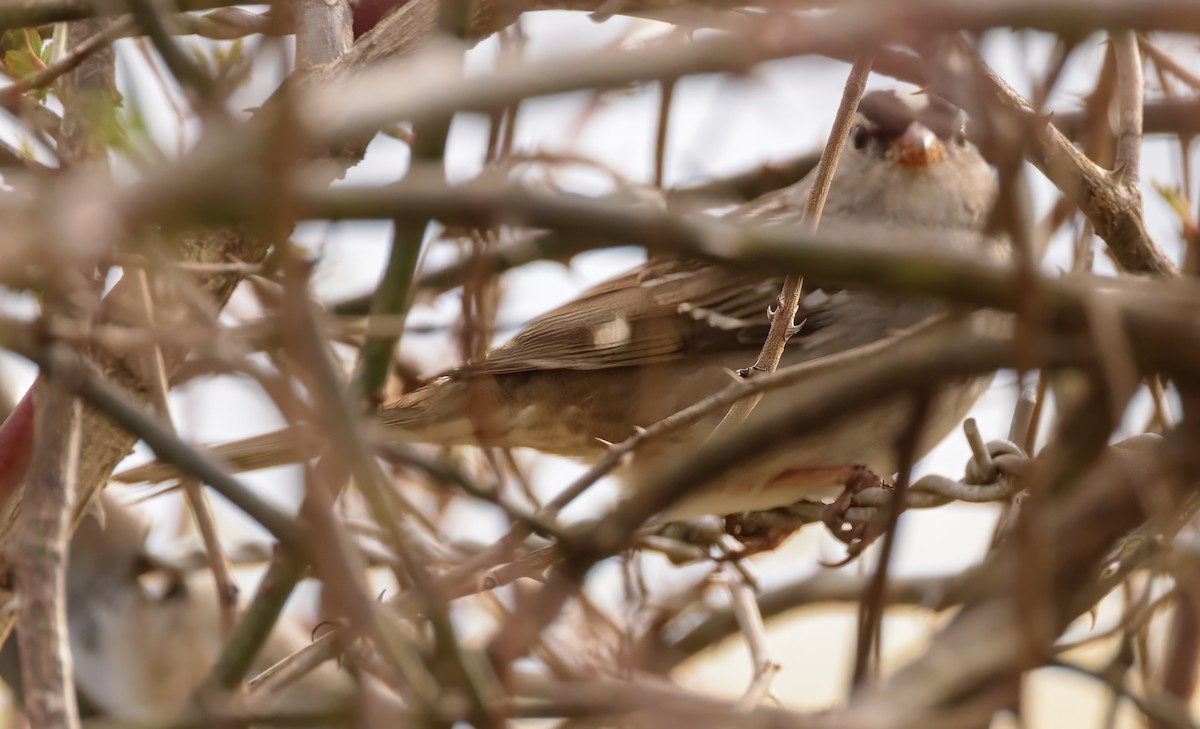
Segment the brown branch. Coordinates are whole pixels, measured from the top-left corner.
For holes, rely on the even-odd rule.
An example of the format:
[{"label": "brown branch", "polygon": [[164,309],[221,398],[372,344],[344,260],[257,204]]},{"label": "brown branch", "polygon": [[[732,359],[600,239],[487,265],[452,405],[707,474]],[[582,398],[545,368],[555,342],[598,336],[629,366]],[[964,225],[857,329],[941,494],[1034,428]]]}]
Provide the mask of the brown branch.
[{"label": "brown branch", "polygon": [[[524,98],[591,88],[616,88],[637,82],[668,80],[691,74],[742,71],[761,62],[837,48],[850,51],[886,42],[909,42],[953,30],[980,30],[1003,25],[1077,34],[1087,27],[1125,27],[1140,30],[1200,28],[1200,10],[1177,0],[1144,0],[1135,12],[1116,0],[1069,0],[1050,6],[1029,1],[953,3],[937,0],[896,4],[845,5],[832,13],[794,23],[787,33],[731,33],[686,43],[666,43],[589,60],[587,64],[563,63],[562,59],[529,64],[495,75],[480,75],[453,85],[451,78],[428,71],[415,79],[420,82],[400,87],[386,82],[408,69],[404,63],[380,63],[397,55],[386,50],[393,23],[404,29],[406,38],[413,38],[413,24],[431,24],[432,18],[419,19],[421,3],[413,2],[383,20],[342,59],[303,79],[302,88],[315,92],[304,108],[305,123],[320,141],[357,138],[401,119],[420,121],[463,110],[491,113]],[[440,53],[429,53],[421,69],[433,69]],[[1078,11],[1069,24],[1062,13]]]},{"label": "brown branch", "polygon": [[[1200,674],[1200,605],[1196,566],[1186,562],[1175,569],[1176,592],[1177,596],[1173,614],[1170,619],[1169,636],[1165,643],[1159,678],[1162,690],[1166,695],[1177,699],[1182,706],[1190,705],[1196,689],[1197,679]],[[1171,725],[1165,721],[1152,723],[1152,729],[1168,729]]]},{"label": "brown branch", "polygon": [[909,423],[895,444],[898,455],[899,473],[886,515],[886,529],[877,566],[863,592],[860,603],[860,621],[855,649],[851,689],[858,689],[866,683],[870,666],[870,656],[873,649],[878,650],[882,647],[882,624],[885,607],[885,597],[889,571],[894,550],[900,515],[903,511],[918,447],[918,438],[928,418],[931,395],[930,390],[918,390],[913,394],[914,404]]},{"label": "brown branch", "polygon": [[1131,31],[1122,31],[1112,34],[1112,45],[1116,62],[1118,115],[1117,142],[1114,171],[1124,183],[1135,190],[1139,179],[1143,125],[1143,103],[1144,89],[1143,64],[1139,51],[1136,34]]},{"label": "brown branch", "polygon": [[[206,557],[214,582],[214,588],[218,598],[221,620],[221,636],[227,638],[234,626],[238,589],[232,577],[228,563],[221,546],[219,535],[208,498],[200,483],[194,478],[183,478],[182,486],[189,506],[202,540]],[[163,422],[163,427],[172,433],[176,433],[169,406],[169,395],[170,385],[161,346],[153,343],[146,354],[149,370],[156,376],[149,388],[149,398]],[[147,327],[155,326],[155,313],[148,275],[144,268],[130,272],[137,277],[140,286]]]},{"label": "brown branch", "polygon": [[1031,142],[1031,159],[1047,178],[1075,203],[1095,227],[1096,234],[1105,240],[1117,261],[1128,271],[1173,276],[1177,269],[1148,235],[1141,212],[1141,199],[1135,187],[1115,182],[1111,174],[1088,158],[1046,118],[1042,116],[985,64],[976,50],[961,42],[956,49],[976,71],[964,76],[960,70],[950,70],[945,63],[932,87],[971,112],[980,106],[974,98],[980,79],[987,81],[984,90],[996,103],[995,108],[1013,116],[1010,122],[1013,128],[1025,130]]},{"label": "brown branch", "polygon": [[[104,2],[103,0],[11,0],[0,5],[0,31],[18,28],[39,26],[54,23],[75,21],[108,16],[125,12],[127,8],[123,3]],[[181,0],[177,3],[179,11],[207,10],[237,4],[229,0]]]},{"label": "brown branch", "polygon": [[[127,432],[130,444],[136,438],[142,438],[159,457],[175,466],[182,472],[196,477],[210,485],[266,528],[290,551],[302,555],[307,548],[302,528],[236,480],[210,456],[191,447],[140,408],[128,393],[100,376],[85,364],[66,356],[53,347],[32,344],[28,331],[8,331],[0,345],[30,359],[50,376],[59,378],[63,385],[90,405],[95,418],[104,424],[104,428]],[[75,505],[76,520],[83,514],[82,507]],[[85,472],[84,466],[81,453],[80,471]],[[35,402],[42,392],[34,391]],[[83,443],[87,444],[87,434],[84,430]]]},{"label": "brown branch", "polygon": [[[1020,301],[1020,293],[1004,270],[981,263],[970,255],[933,253],[929,241],[905,240],[906,234],[896,230],[886,242],[850,223],[831,226],[818,233],[779,229],[736,228],[726,222],[679,218],[660,211],[632,208],[587,198],[538,194],[515,188],[484,185],[455,188],[403,183],[385,188],[340,188],[298,194],[301,205],[314,218],[340,219],[429,215],[455,225],[486,227],[513,223],[552,229],[590,241],[608,240],[623,245],[640,244],[656,250],[705,259],[744,270],[775,274],[782,270],[804,271],[823,280],[904,294],[941,297],[962,303],[1012,310]],[[1088,322],[1084,294],[1097,282],[1131,294],[1114,297],[1114,305],[1142,367],[1186,373],[1200,355],[1179,344],[1196,336],[1184,323],[1194,302],[1187,284],[1141,284],[1137,280],[1075,277],[1068,279],[1039,276],[1035,279],[1043,298],[1038,318],[1059,329],[1077,331]],[[253,190],[227,185],[225,205],[253,205]],[[202,214],[201,202],[195,199],[191,214]]]},{"label": "brown branch", "polygon": [[[1140,494],[1152,479],[1165,484],[1179,509],[1172,519],[1162,521],[1162,530],[1168,538],[1187,521],[1200,503],[1193,492],[1200,465],[1188,441],[1195,435],[1177,432],[1149,451],[1112,450],[1068,484],[1061,484],[1059,494],[1041,510],[1039,529],[1049,535],[1071,535],[1070,539],[1055,540],[1053,548],[1038,553],[1046,579],[1037,614],[1046,622],[1045,630],[1030,636],[1012,603],[1021,579],[1018,539],[996,553],[970,580],[977,590],[959,614],[938,635],[926,653],[896,675],[887,685],[864,696],[847,711],[844,719],[851,722],[886,712],[894,726],[916,726],[946,701],[977,688],[992,678],[1035,667],[1050,657],[1049,643],[1076,617],[1087,610],[1128,573],[1103,563],[1116,540],[1155,515],[1148,513]],[[1138,563],[1129,549],[1117,560],[1125,565]]]},{"label": "brown branch", "polygon": [[[813,230],[818,228],[824,205],[846,141],[849,135],[872,64],[872,55],[864,54],[856,60],[849,73],[830,134],[817,166],[813,183],[801,219],[801,225]],[[771,373],[777,369],[787,342],[798,329],[795,320],[801,298],[802,276],[790,273],[785,278],[778,300],[778,306],[770,312],[771,319],[768,333],[757,359],[749,369],[740,371],[739,375],[746,380],[760,373]],[[740,400],[731,407],[714,432],[736,426],[745,421],[757,404],[759,398],[747,398]]]},{"label": "brown branch", "polygon": [[309,68],[335,61],[348,51],[353,41],[352,24],[352,9],[348,0],[336,0],[329,2],[322,0],[302,0],[293,11],[296,15],[296,63],[299,68]]},{"label": "brown branch", "polygon": [[15,572],[18,595],[17,619],[24,691],[24,704],[31,726],[59,729],[76,729],[79,725],[67,632],[66,569],[73,491],[72,478],[79,453],[79,412],[75,399],[56,383],[44,389],[35,402],[35,443],[28,481],[29,493],[25,501],[18,530]]},{"label": "brown branch", "polygon": [[1168,72],[1189,86],[1195,91],[1200,91],[1200,76],[1168,54],[1148,37],[1142,35],[1139,39],[1139,47],[1147,56],[1153,60],[1158,67]]},{"label": "brown branch", "polygon": [[[812,575],[794,579],[765,591],[758,598],[759,608],[763,618],[768,620],[799,610],[834,603],[851,603],[860,600],[869,578],[828,569],[821,569]],[[646,657],[648,670],[658,673],[667,673],[689,658],[735,634],[738,628],[736,619],[730,608],[722,608],[706,616],[682,635],[668,642],[661,629],[644,637],[636,652]],[[941,600],[948,585],[957,580],[957,575],[950,576],[915,578],[894,578],[888,581],[882,600],[886,605],[911,605],[939,611],[953,606]]]}]

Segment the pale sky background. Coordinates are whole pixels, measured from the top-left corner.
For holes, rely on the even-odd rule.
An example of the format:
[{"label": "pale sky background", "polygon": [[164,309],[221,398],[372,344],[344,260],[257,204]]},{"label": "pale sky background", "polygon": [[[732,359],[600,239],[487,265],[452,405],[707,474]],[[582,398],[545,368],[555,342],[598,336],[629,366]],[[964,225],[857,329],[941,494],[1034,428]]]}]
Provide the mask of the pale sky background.
[{"label": "pale sky background", "polygon": [[[677,87],[666,159],[666,185],[682,185],[791,157],[824,143],[849,66],[820,58],[768,63],[746,78],[711,76],[686,80]],[[593,157],[631,180],[646,184],[652,174],[658,90],[651,87],[605,95],[603,106],[572,135],[589,96],[576,94],[532,101],[522,106],[514,146],[519,152],[564,152]],[[841,699],[848,682],[855,620],[854,607],[802,611],[771,623],[773,659],[783,667],[772,692],[786,705],[799,708],[827,706]],[[903,516],[894,575],[935,575],[954,572],[981,559],[997,513],[995,506],[955,504]],[[220,377],[187,385],[173,396],[176,422],[183,434],[202,444],[258,434],[282,424],[266,399],[246,381]],[[331,302],[374,286],[386,258],[391,231],[385,223],[303,224],[294,237],[323,255],[315,280],[318,295]],[[583,288],[640,262],[641,250],[617,249],[579,255],[569,270],[558,264],[533,264],[506,275],[500,323],[514,325],[567,300]],[[543,11],[523,19],[532,58],[574,57],[617,41],[627,33],[652,34],[666,27],[619,17],[598,25],[582,14]],[[1106,706],[1100,685],[1059,671],[1039,671],[1026,687],[1032,727],[1098,726]],[[177,121],[143,54],[122,41],[118,79],[128,103],[141,106],[154,139],[169,154],[196,133],[180,136]],[[1142,174],[1149,231],[1174,259],[1180,259],[1178,224],[1152,187],[1154,183],[1180,184],[1179,148],[1175,139],[1157,138],[1146,143]],[[837,560],[843,549],[815,524],[774,553],[753,560],[764,585],[819,569],[817,559]],[[1027,95],[1031,87],[1029,71],[1041,71],[1053,45],[1048,37],[996,32],[984,42],[988,58],[1008,82]],[[734,641],[682,671],[685,683],[730,696],[738,696],[750,680],[750,666],[740,641]],[[451,179],[467,179],[480,170],[488,126],[481,116],[459,116],[454,123],[446,158]],[[885,623],[884,647],[889,666],[913,654],[941,621],[924,611],[896,611]],[[366,159],[348,174],[345,184],[378,184],[397,180],[407,163],[407,147],[382,136],[371,145]],[[1097,39],[1074,53],[1049,107],[1068,111],[1091,88],[1103,51]],[[974,411],[986,439],[1005,437],[1017,393],[1015,374],[1002,371]],[[432,372],[457,364],[456,345],[444,334],[406,336],[402,349]],[[543,497],[553,493],[583,469],[574,462],[522,454]],[[919,464],[916,475],[931,472],[959,477],[969,455],[965,439],[955,433]],[[244,479],[273,499],[294,504],[301,487],[294,467],[245,475]],[[483,508],[459,509],[455,526],[479,540],[502,534],[503,521]],[[459,313],[457,292],[415,307],[410,321],[420,324],[450,323]],[[236,107],[256,107],[278,82],[282,64],[275,59],[236,98]],[[19,395],[32,380],[34,369],[6,354],[1,361],[8,386]],[[604,176],[576,170],[559,176],[559,181],[585,193],[605,190]],[[602,569],[597,598],[603,604],[617,606],[622,598],[615,569]],[[567,514],[576,518],[597,513],[614,492],[600,487]],[[1046,262],[1048,268],[1069,266],[1072,228],[1059,237]],[[496,55],[496,43],[489,39],[469,53],[469,70],[487,69]],[[1039,216],[1055,198],[1036,170],[1031,176]],[[254,316],[252,299],[240,292],[230,303],[227,317]],[[172,506],[157,505],[159,544],[173,529]],[[650,571],[657,586],[671,586],[679,576],[658,563]],[[1143,397],[1131,408],[1130,427],[1139,428],[1150,412]],[[1185,59],[1198,59],[1192,47],[1163,38],[1160,43]],[[1113,647],[1105,642],[1086,657],[1098,667]],[[5,295],[10,310],[30,311],[28,302]],[[246,522],[230,508],[220,510],[225,524]],[[1101,610],[1097,628],[1111,626],[1115,610]],[[1127,705],[1117,726],[1139,726]],[[875,77],[870,87],[897,87],[892,79]],[[451,248],[435,245],[428,258],[443,258]],[[262,533],[225,527],[235,538]],[[140,446],[134,459],[146,459],[148,451]],[[1158,82],[1148,73],[1149,88],[1156,93]],[[244,583],[248,595],[255,581],[252,575]],[[844,569],[862,569],[871,559]],[[1109,271],[1101,254],[1098,267]],[[1193,147],[1193,169],[1200,166]]]}]

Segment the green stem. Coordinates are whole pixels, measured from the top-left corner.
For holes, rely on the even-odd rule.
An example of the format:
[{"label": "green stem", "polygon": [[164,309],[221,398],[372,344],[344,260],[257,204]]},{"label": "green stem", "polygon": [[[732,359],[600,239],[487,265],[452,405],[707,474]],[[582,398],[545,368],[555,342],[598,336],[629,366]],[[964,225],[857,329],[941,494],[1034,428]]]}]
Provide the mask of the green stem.
[{"label": "green stem", "polygon": [[[373,297],[369,316],[405,316],[411,302],[414,276],[423,240],[433,216],[418,216],[396,220],[394,224],[394,236],[389,260],[383,277]],[[357,384],[364,401],[368,403],[378,403],[399,337],[393,336],[368,338],[363,348]],[[414,124],[414,140],[412,148],[412,166],[435,164],[441,166],[450,125],[450,117]]]},{"label": "green stem", "polygon": [[[406,313],[411,300],[413,279],[423,240],[429,219],[395,221],[395,233],[390,257],[383,277],[373,296],[369,316],[402,316]],[[379,393],[385,385],[394,350],[399,340],[398,336],[368,338],[363,347],[358,382],[361,394],[367,402],[377,402]]]},{"label": "green stem", "polygon": [[247,676],[255,659],[272,631],[281,614],[285,604],[306,570],[303,562],[280,551],[273,560],[259,585],[258,592],[235,629],[224,649],[209,674],[199,695],[224,694],[237,688]]}]

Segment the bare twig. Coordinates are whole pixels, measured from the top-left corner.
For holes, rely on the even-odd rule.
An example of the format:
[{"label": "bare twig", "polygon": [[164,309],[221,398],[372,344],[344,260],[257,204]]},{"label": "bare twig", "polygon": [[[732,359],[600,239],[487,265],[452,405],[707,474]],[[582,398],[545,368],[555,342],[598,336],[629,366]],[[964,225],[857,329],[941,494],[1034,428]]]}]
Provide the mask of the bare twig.
[{"label": "bare twig", "polygon": [[55,382],[36,400],[36,443],[30,470],[29,489],[22,512],[16,561],[16,578],[19,595],[17,616],[26,709],[31,726],[76,729],[79,725],[67,632],[65,576],[72,506],[73,484],[80,444],[79,411],[75,399]]},{"label": "bare twig", "polygon": [[232,477],[211,458],[188,445],[130,402],[130,397],[101,379],[84,365],[69,360],[54,351],[34,350],[24,352],[53,376],[56,375],[82,398],[116,424],[146,441],[159,457],[210,485],[266,528],[290,551],[299,554],[308,548],[299,527]]},{"label": "bare twig", "polygon": [[[122,13],[126,10],[126,6],[120,3],[112,4],[95,2],[94,0],[52,0],[48,2],[40,0],[20,0],[16,2],[6,3],[0,11],[0,30],[46,25],[52,23],[73,21]],[[235,4],[226,0],[182,0],[177,3],[179,11],[206,10]]]},{"label": "bare twig", "polygon": [[[184,478],[183,483],[184,491],[203,542],[220,607],[222,635],[227,638],[234,625],[238,590],[230,572],[229,565],[223,551],[209,501],[199,482],[192,478]],[[156,377],[150,389],[150,397],[162,420],[164,428],[173,433],[175,429],[169,406],[169,384],[165,361],[161,347],[153,344],[146,356],[150,362],[149,369]],[[155,326],[155,315],[148,274],[145,269],[138,269],[133,275],[137,276],[148,326]]]},{"label": "bare twig", "polygon": [[885,607],[884,598],[900,515],[903,511],[916,457],[918,439],[928,416],[931,394],[926,390],[919,390],[914,396],[914,403],[910,422],[895,444],[898,453],[899,475],[887,514],[886,529],[877,567],[863,594],[860,605],[860,618],[851,683],[852,690],[857,690],[866,682],[870,669],[870,658],[873,649],[882,644],[882,624]]},{"label": "bare twig", "polygon": [[1143,35],[1138,38],[1139,48],[1161,68],[1165,70],[1189,86],[1195,91],[1200,91],[1200,76],[1167,53],[1147,36]]},{"label": "bare twig", "polygon": [[1074,663],[1056,659],[1051,665],[1094,679],[1107,685],[1117,696],[1128,699],[1149,719],[1153,722],[1153,726],[1174,729],[1195,729],[1200,726],[1189,718],[1188,711],[1185,704],[1162,697],[1143,696],[1128,687],[1123,676],[1114,677],[1107,672],[1096,672]]},{"label": "bare twig", "polygon": [[203,712],[210,697],[223,696],[238,686],[244,679],[263,644],[276,623],[288,597],[304,574],[303,564],[283,553],[278,553],[261,578],[256,596],[251,602],[197,694],[198,703],[196,707]]},{"label": "bare twig", "polygon": [[1127,185],[1135,189],[1139,179],[1143,122],[1143,103],[1144,89],[1143,66],[1136,35],[1133,31],[1121,31],[1112,34],[1112,43],[1116,60],[1118,113],[1117,143],[1114,170]]},{"label": "bare twig", "polygon": [[[830,135],[816,169],[814,181],[800,223],[813,230],[817,229],[828,193],[843,149],[850,132],[872,63],[871,54],[863,54],[855,62],[849,74]],[[738,373],[746,380],[761,373],[771,373],[777,369],[787,342],[800,326],[795,320],[801,297],[802,277],[790,273],[785,279],[777,307],[768,312],[771,319],[770,329],[757,359],[751,367]],[[743,423],[758,403],[758,398],[741,399],[732,406],[714,432]]]},{"label": "bare twig", "polygon": [[771,660],[763,619],[752,588],[742,574],[732,566],[727,566],[725,570],[726,580],[729,586],[732,609],[738,625],[747,642],[754,672],[754,676],[750,685],[740,699],[740,705],[749,708],[759,704],[769,692],[772,679],[781,667]]}]

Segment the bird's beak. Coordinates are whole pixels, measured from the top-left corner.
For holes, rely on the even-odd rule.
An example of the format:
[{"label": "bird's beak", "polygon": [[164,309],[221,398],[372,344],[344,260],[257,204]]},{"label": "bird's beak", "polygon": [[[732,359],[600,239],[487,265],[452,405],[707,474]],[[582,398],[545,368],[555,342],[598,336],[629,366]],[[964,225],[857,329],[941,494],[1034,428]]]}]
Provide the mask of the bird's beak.
[{"label": "bird's beak", "polygon": [[941,162],[945,159],[945,148],[935,134],[921,124],[912,123],[902,135],[893,142],[889,151],[889,155],[894,162],[902,166],[916,168],[926,168]]}]

